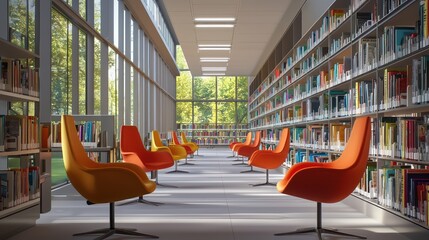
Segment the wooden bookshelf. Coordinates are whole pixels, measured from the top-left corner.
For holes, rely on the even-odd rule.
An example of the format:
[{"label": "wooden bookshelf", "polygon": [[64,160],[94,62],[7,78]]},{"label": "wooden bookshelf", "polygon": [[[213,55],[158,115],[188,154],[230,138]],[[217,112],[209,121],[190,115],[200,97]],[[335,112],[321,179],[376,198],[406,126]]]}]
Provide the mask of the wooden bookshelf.
[{"label": "wooden bookshelf", "polygon": [[[82,134],[81,139],[83,145],[87,153],[98,153],[102,155],[97,157],[98,161],[103,162],[116,162],[116,146],[115,141],[116,137],[113,130],[115,126],[113,115],[72,115],[77,125],[81,127],[79,133]],[[51,115],[51,128],[50,135],[51,133],[50,151],[55,152],[61,152],[61,142],[59,138],[60,134],[60,129],[58,124],[62,117],[58,115]],[[90,127],[87,127],[89,123]]]},{"label": "wooden bookshelf", "polygon": [[[0,239],[7,238],[34,225],[40,214],[40,178],[41,180],[39,161],[40,156],[38,108],[39,102],[38,92],[39,88],[38,75],[37,79],[28,75],[30,70],[34,73],[35,66],[30,66],[32,61],[38,63],[38,55],[0,38],[0,55],[2,70],[0,85],[0,104],[4,106],[1,115],[2,122],[0,136],[2,139],[0,146],[0,164],[2,184],[2,193],[8,192],[13,199],[8,196],[2,196],[0,215]],[[35,116],[28,116],[28,109],[19,114],[13,111],[11,107],[14,103],[26,103],[33,102],[35,109]],[[19,131],[18,135],[12,135],[11,125],[8,124],[6,119],[13,115],[16,119],[14,127],[18,127]],[[10,71],[14,69],[7,65],[13,62],[20,64],[19,68],[21,72],[13,74]],[[9,193],[14,184],[24,186],[28,186],[23,188],[17,193],[14,187],[14,194]],[[29,91],[28,84],[35,88]],[[16,174],[9,174],[14,171]],[[19,175],[15,172],[20,172]]]},{"label": "wooden bookshelf", "polygon": [[[421,20],[422,11],[429,11],[428,5],[420,5],[426,1],[408,0],[335,0],[323,13],[321,17],[304,33],[301,28],[302,22],[301,12],[297,15],[249,87],[249,129],[263,131],[263,146],[267,148],[275,147],[281,128],[291,128],[291,151],[284,165],[289,166],[302,161],[309,161],[319,154],[328,155],[328,161],[334,161],[340,155],[346,143],[355,118],[362,116],[370,116],[372,120],[372,136],[368,172],[357,188],[356,195],[425,228],[429,229],[427,211],[418,217],[414,215],[429,207],[425,206],[411,213],[399,207],[401,199],[391,196],[391,185],[394,181],[401,181],[398,175],[386,177],[383,172],[391,168],[409,168],[426,169],[429,179],[429,82],[428,78],[429,66],[429,30],[423,31],[424,27],[428,27],[428,20]],[[377,178],[373,180],[366,175],[372,175]],[[369,189],[370,180],[374,185]],[[420,206],[425,203],[414,202]],[[396,182],[396,187],[402,183]]]},{"label": "wooden bookshelf", "polygon": [[201,146],[225,146],[234,141],[244,141],[248,130],[247,128],[247,124],[220,124],[178,124],[177,130],[180,132],[185,132],[186,136],[190,139],[197,144]]}]

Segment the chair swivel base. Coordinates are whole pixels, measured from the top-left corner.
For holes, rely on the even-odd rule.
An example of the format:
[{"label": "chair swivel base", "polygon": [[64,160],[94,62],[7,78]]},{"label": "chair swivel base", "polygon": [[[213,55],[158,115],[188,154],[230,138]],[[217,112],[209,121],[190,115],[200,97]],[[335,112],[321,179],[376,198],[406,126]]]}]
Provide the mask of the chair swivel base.
[{"label": "chair swivel base", "polygon": [[157,239],[160,237],[153,235],[145,234],[137,232],[136,233],[136,229],[130,229],[116,228],[110,229],[112,228],[103,228],[105,229],[100,229],[81,233],[73,234],[73,236],[79,236],[97,234],[103,234],[94,239],[96,240],[100,240],[105,239],[114,234],[128,235],[133,236],[138,236],[144,238]]},{"label": "chair swivel base", "polygon": [[152,201],[149,201],[142,198],[144,197],[139,197],[137,201],[133,200],[133,201],[126,202],[121,204],[117,204],[120,206],[129,204],[134,203],[142,203],[151,205],[156,206],[158,206],[164,204],[164,203]]},{"label": "chair swivel base", "polygon": [[276,186],[276,184],[275,183],[265,182],[265,183],[256,184],[252,184],[250,185],[254,187],[261,186]]},{"label": "chair swivel base", "polygon": [[239,173],[261,173],[263,172],[255,170],[254,171],[253,166],[249,166],[252,167],[248,170],[242,171]]},{"label": "chair swivel base", "polygon": [[362,239],[366,239],[366,237],[356,235],[340,232],[336,230],[329,229],[323,228],[301,228],[303,229],[298,229],[295,231],[283,233],[278,233],[273,235],[277,236],[281,236],[297,234],[308,233],[317,233],[319,240],[323,240],[322,235],[323,234],[337,235],[342,236],[355,238]]},{"label": "chair swivel base", "polygon": [[186,165],[196,165],[193,163],[186,162],[182,164],[179,164],[179,166]]},{"label": "chair swivel base", "polygon": [[157,186],[164,187],[174,188],[178,188],[178,186],[170,185],[166,184],[156,183]]},{"label": "chair swivel base", "polygon": [[170,171],[165,173],[190,173],[188,171],[178,170],[174,170]]},{"label": "chair swivel base", "polygon": [[178,170],[177,167],[178,165],[176,160],[175,163],[175,170],[173,170],[165,173],[190,173],[188,171]]}]

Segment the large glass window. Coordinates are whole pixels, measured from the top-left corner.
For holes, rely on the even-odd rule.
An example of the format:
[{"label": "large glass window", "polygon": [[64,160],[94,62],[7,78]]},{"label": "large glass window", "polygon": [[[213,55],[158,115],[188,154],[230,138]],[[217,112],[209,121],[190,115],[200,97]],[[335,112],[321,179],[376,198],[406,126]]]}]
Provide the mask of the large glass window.
[{"label": "large glass window", "polygon": [[86,60],[87,56],[86,51],[86,41],[87,41],[85,32],[84,32],[80,30],[79,33],[79,77],[78,75],[79,81],[79,114],[86,114],[86,77],[87,73],[86,68]]},{"label": "large glass window", "polygon": [[247,100],[248,98],[248,77],[240,76],[238,76],[237,79],[237,99],[243,100]]},{"label": "large glass window", "polygon": [[218,77],[217,80],[217,88],[218,96],[217,94],[218,100],[230,100],[235,99],[236,94],[236,77]]},{"label": "large glass window", "polygon": [[235,102],[218,102],[217,105],[217,123],[220,124],[233,124],[236,122],[235,117],[236,115]]},{"label": "large glass window", "polygon": [[71,113],[71,102],[72,98],[71,89],[71,71],[72,63],[71,59],[72,51],[72,45],[71,43],[72,39],[71,28],[72,26],[67,19],[55,10],[52,10],[52,37],[51,39],[52,43],[51,73],[52,80],[51,87],[51,110],[53,114],[66,114]]},{"label": "large glass window", "polygon": [[176,120],[179,124],[180,123],[188,124],[193,122],[192,119],[192,102],[188,101],[189,102],[177,102],[176,107]]},{"label": "large glass window", "polygon": [[94,114],[100,114],[101,112],[101,98],[100,100],[101,94],[100,90],[101,86],[101,43],[98,39],[94,39]]},{"label": "large glass window", "polygon": [[191,100],[192,98],[192,76],[190,72],[191,71],[181,71],[179,77],[177,77],[176,82],[176,99],[185,100]]},{"label": "large glass window", "polygon": [[194,80],[194,98],[198,100],[215,100],[216,98],[216,78],[214,77],[195,77]]},{"label": "large glass window", "polygon": [[214,102],[194,102],[194,121],[195,123],[208,124],[215,124],[216,122],[216,103]]}]

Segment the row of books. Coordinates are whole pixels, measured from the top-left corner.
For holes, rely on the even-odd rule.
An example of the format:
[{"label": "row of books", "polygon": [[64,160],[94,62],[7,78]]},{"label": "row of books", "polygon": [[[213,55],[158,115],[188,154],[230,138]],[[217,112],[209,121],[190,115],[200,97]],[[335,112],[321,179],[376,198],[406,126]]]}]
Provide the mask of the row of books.
[{"label": "row of books", "polygon": [[375,139],[379,146],[379,153],[380,155],[394,158],[409,159],[421,161],[429,161],[429,119],[428,115],[423,117],[382,117],[379,121],[379,125],[375,126],[378,130],[377,139]]},{"label": "row of books", "polygon": [[247,129],[247,124],[232,124],[234,123],[226,124],[199,124],[183,123],[179,123],[181,124],[177,124],[177,129],[180,130],[190,130],[209,129],[217,129],[221,130],[223,129],[228,130],[235,129],[239,130],[242,129]]},{"label": "row of books", "polygon": [[[107,131],[101,131],[101,123],[97,121],[89,121],[76,124],[76,128],[80,140],[85,147],[108,147],[108,142],[109,137]],[[61,122],[52,122],[51,131],[51,147],[61,147]]]},{"label": "row of books", "polygon": [[7,115],[6,115],[0,115],[0,151],[19,151],[26,150],[35,149],[39,148],[39,122],[36,116]]},{"label": "row of books", "polygon": [[[294,52],[294,56],[289,57],[273,71],[273,75],[269,75],[267,78],[249,98],[249,102],[253,102],[263,92],[275,82],[287,71],[297,69],[302,72],[302,67],[294,67],[298,62],[302,61],[305,55],[310,53],[316,45],[315,43],[319,43],[322,38],[320,37],[327,35],[318,33],[323,29],[329,29],[329,33],[335,29],[335,26],[339,25],[349,17],[351,13],[351,9],[355,11],[354,6],[350,9],[330,9],[326,17],[322,18],[321,28],[310,33],[308,38],[306,44],[297,47]],[[386,0],[381,2],[382,13],[377,12],[377,3],[375,2],[371,11],[363,12],[357,12],[354,22],[355,33],[354,31],[353,39],[358,37],[363,32],[370,27],[381,17],[386,16],[405,2],[404,0]],[[373,53],[372,43],[366,49],[365,46],[367,40],[373,42],[376,39],[366,38],[359,42],[359,47],[357,48],[362,54],[361,59],[365,59],[365,62],[375,67],[372,57],[376,57]],[[333,38],[331,41],[329,50],[331,55],[337,52],[340,44],[342,47],[350,41],[349,32],[337,39]],[[400,49],[405,49],[403,45],[410,45],[409,41],[403,39],[410,37],[414,38],[415,34],[410,34],[402,33],[401,36],[396,33],[396,39],[393,40]],[[400,29],[404,27],[391,26],[385,28],[395,28]],[[379,47],[379,56],[383,55],[383,51]],[[409,26],[416,32],[416,26]],[[314,59],[310,62],[320,61],[322,59]],[[365,2],[360,0],[358,6]],[[427,36],[421,36],[419,39],[427,38]],[[379,39],[382,43],[382,39],[387,37],[380,37]],[[361,62],[361,67],[364,67],[364,62]],[[303,61],[308,62],[310,58],[308,58]],[[290,74],[296,76],[300,76],[300,74]],[[329,22],[329,27],[326,27],[327,22]],[[285,70],[284,68],[285,62],[287,66]],[[358,71],[355,67],[353,71]],[[423,26],[427,26],[426,22]],[[327,21],[324,19],[330,19]],[[424,31],[418,31],[422,33]],[[364,45],[364,48],[360,47]]]},{"label": "row of books", "polygon": [[247,133],[247,130],[242,130],[244,131],[218,131],[220,132],[214,131],[194,131],[193,136],[196,137],[230,137],[243,136],[245,137]]},{"label": "row of books", "polygon": [[40,181],[39,168],[36,166],[29,166],[29,156],[20,156],[21,168],[14,168],[6,170],[0,170],[0,182],[1,180],[0,189],[0,210],[7,209],[34,199],[38,198],[40,195],[40,187],[39,183]]},{"label": "row of books", "polygon": [[25,66],[21,60],[17,60],[7,59],[0,58],[1,67],[0,68],[0,90],[3,90],[16,93],[32,96],[39,97],[39,70],[29,66]]},{"label": "row of books", "polygon": [[428,210],[429,188],[429,169],[412,169],[406,166],[400,166],[402,167],[380,168],[378,174],[378,203],[386,207],[391,208],[411,218],[413,218],[428,225]]},{"label": "row of books", "polygon": [[301,150],[297,150],[296,152],[295,150],[295,165],[296,163],[307,162],[317,162],[322,163],[327,162],[331,162],[331,160],[328,155],[327,153],[323,153],[313,152],[308,153],[305,151]]}]

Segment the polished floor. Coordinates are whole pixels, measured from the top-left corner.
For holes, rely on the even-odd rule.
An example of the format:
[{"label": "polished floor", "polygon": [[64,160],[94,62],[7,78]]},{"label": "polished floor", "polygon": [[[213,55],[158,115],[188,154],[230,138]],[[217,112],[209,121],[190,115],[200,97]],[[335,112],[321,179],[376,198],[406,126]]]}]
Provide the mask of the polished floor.
[{"label": "polished floor", "polygon": [[[165,203],[159,206],[155,206],[134,202],[122,205],[130,200],[117,203],[116,209],[116,227],[136,228],[140,232],[159,236],[163,240],[263,240],[272,239],[279,240],[286,239],[297,240],[318,239],[315,234],[294,235],[279,237],[272,234],[281,232],[292,231],[300,227],[310,227],[316,225],[316,203],[278,193],[274,186],[253,187],[249,184],[265,182],[265,173],[239,173],[250,167],[233,165],[233,158],[228,158],[232,153],[226,148],[215,148],[211,149],[201,149],[198,156],[188,162],[196,164],[189,166],[178,166],[189,173],[166,174],[170,169],[160,172],[160,183],[177,186],[177,188],[167,187],[158,187],[154,193],[147,195],[144,199]],[[74,233],[108,227],[109,208],[107,204],[87,205],[84,199],[75,191],[70,184],[52,192],[52,210],[48,213],[42,214],[36,226],[10,238],[11,240],[44,239],[79,240],[94,239],[97,235],[73,237]],[[323,205],[323,226],[334,227],[341,231],[365,236],[371,240],[388,240],[429,239],[429,230],[416,232],[417,227],[404,220],[402,226],[386,226],[380,221],[386,216],[370,217],[343,202]],[[283,175],[274,171],[270,176],[272,182],[278,181]],[[108,239],[138,239],[135,237],[128,237],[121,235],[114,235]],[[347,239],[328,235],[324,235],[325,239]]]}]

